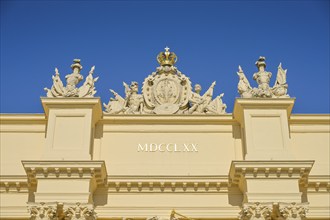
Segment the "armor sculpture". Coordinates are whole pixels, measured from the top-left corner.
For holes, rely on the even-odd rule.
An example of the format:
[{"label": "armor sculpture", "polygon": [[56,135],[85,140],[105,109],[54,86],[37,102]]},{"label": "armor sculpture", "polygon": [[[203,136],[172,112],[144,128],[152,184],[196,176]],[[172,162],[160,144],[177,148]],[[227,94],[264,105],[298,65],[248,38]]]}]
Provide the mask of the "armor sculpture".
[{"label": "armor sculpture", "polygon": [[74,59],[73,63],[71,67],[73,71],[72,73],[65,76],[66,82],[66,86],[64,86],[57,68],[55,68],[55,74],[56,75],[52,76],[53,82],[51,89],[45,88],[44,89],[47,93],[47,97],[93,97],[96,92],[94,84],[98,79],[98,77],[94,78],[93,75],[95,68],[95,66],[92,67],[84,83],[81,87],[77,87],[78,83],[83,80],[83,76],[80,73],[82,67],[80,63],[80,59]]},{"label": "armor sculpture", "polygon": [[241,66],[238,67],[239,71],[237,73],[239,77],[238,91],[242,98],[284,98],[291,97],[287,93],[288,86],[286,82],[286,74],[287,70],[283,70],[281,63],[279,64],[278,69],[276,80],[274,86],[270,88],[269,84],[272,74],[272,73],[265,70],[266,65],[265,61],[265,57],[260,57],[256,63],[256,65],[258,68],[258,72],[254,73],[253,78],[258,84],[258,88],[252,88],[241,67]]}]

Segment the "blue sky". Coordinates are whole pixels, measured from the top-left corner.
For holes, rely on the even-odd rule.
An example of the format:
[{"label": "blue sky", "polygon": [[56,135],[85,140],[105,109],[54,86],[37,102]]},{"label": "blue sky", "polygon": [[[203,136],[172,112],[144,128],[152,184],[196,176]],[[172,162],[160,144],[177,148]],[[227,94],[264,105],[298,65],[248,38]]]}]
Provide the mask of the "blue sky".
[{"label": "blue sky", "polygon": [[82,74],[86,75],[92,65],[96,66],[95,75],[100,77],[96,85],[97,95],[106,103],[111,96],[109,89],[113,89],[124,96],[123,82],[137,81],[141,85],[144,79],[158,66],[156,56],[167,45],[178,55],[177,67],[195,83],[201,84],[205,91],[213,81],[217,81],[214,94],[225,93],[224,100],[228,107],[227,111],[232,112],[235,97],[238,97],[237,88],[238,78],[236,74],[237,66],[241,65],[251,84],[257,86],[251,77],[257,70],[254,64],[259,56],[266,56],[267,70],[273,73],[271,85],[275,82],[278,63],[282,62],[283,69],[288,69],[287,76],[290,96],[297,97],[293,113],[329,113],[329,1],[320,1],[311,1],[1,1],[1,113],[43,113],[40,97],[45,96],[44,87],[51,88],[55,66],[59,69],[62,78],[71,71],[70,66],[74,58],[80,58],[83,66]]}]

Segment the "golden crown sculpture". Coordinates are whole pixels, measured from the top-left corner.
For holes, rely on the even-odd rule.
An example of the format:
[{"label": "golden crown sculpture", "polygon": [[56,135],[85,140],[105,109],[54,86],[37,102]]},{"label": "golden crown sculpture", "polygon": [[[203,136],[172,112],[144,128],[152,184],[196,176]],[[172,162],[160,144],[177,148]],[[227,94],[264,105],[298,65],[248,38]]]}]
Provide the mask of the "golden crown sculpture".
[{"label": "golden crown sculpture", "polygon": [[166,47],[165,50],[165,52],[160,52],[157,57],[157,59],[158,63],[162,66],[173,66],[177,61],[177,57],[175,53],[174,52],[170,52],[169,49],[171,48]]}]

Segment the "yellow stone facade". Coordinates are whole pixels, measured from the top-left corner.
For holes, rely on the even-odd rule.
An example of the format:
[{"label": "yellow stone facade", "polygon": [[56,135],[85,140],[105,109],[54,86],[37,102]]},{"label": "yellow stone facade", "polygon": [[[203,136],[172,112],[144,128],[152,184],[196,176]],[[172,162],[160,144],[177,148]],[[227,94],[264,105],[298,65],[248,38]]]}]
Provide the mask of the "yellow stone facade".
[{"label": "yellow stone facade", "polygon": [[291,114],[296,99],[290,98],[236,98],[233,113],[219,114],[103,114],[100,98],[87,97],[54,98],[41,98],[45,114],[1,114],[1,219],[77,219],[81,220],[94,219],[154,219],[242,219],[246,220],[293,219],[329,219],[330,161],[329,144],[330,136],[329,115],[301,114]]}]

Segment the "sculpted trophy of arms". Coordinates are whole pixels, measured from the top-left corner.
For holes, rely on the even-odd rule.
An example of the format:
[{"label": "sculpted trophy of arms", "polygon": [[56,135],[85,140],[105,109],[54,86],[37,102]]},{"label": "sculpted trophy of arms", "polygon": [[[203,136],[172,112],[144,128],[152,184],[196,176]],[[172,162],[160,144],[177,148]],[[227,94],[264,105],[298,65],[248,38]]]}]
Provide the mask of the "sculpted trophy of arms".
[{"label": "sculpted trophy of arms", "polygon": [[273,93],[275,97],[289,97],[289,95],[287,93],[288,83],[287,85],[286,76],[287,70],[284,70],[282,67],[281,62],[278,67],[278,70],[276,80],[274,85],[272,89],[272,93]]},{"label": "sculpted trophy of arms", "polygon": [[132,81],[130,86],[124,82],[123,83],[123,84],[125,88],[125,93],[126,97],[122,98],[119,94],[112,90],[109,91],[113,93],[113,94],[115,98],[111,98],[108,104],[103,103],[105,110],[106,113],[115,114],[141,114],[143,113],[144,101],[142,94],[138,94],[138,83],[134,81]]},{"label": "sculpted trophy of arms", "polygon": [[257,95],[259,97],[264,97],[264,98],[268,97],[272,97],[272,95],[269,84],[272,73],[270,72],[265,71],[266,64],[265,61],[265,57],[260,57],[256,62],[256,66],[257,66],[259,71],[256,73],[254,73],[253,78],[258,84],[258,88],[254,89],[254,91]]},{"label": "sculpted trophy of arms", "polygon": [[241,67],[241,66],[238,67],[239,71],[237,73],[238,77],[239,75],[238,91],[241,96],[241,97],[246,98],[251,98],[253,96],[252,92],[252,88]]},{"label": "sculpted trophy of arms", "polygon": [[214,81],[202,97],[200,94],[202,87],[198,84],[195,85],[195,92],[192,92],[191,98],[189,99],[190,105],[190,107],[188,111],[188,114],[220,114],[225,113],[226,105],[223,103],[222,98],[224,95],[224,93],[218,96],[213,100],[212,100],[214,88],[216,84],[216,81]]},{"label": "sculpted trophy of arms", "polygon": [[272,74],[272,73],[265,70],[266,65],[265,61],[265,57],[261,56],[256,63],[259,71],[253,74],[253,78],[258,84],[258,88],[252,88],[243,71],[239,65],[239,70],[237,73],[239,77],[238,90],[239,93],[242,98],[285,98],[290,97],[287,92],[288,85],[286,81],[286,76],[287,70],[282,69],[281,62],[278,68],[277,76],[275,83],[273,87],[270,87],[269,84]]},{"label": "sculpted trophy of arms", "polygon": [[93,78],[93,74],[95,69],[95,66],[92,67],[83,85],[78,88],[77,85],[83,80],[83,76],[80,73],[82,67],[80,63],[80,59],[74,59],[74,63],[71,66],[73,72],[65,76],[66,82],[66,86],[64,86],[60,78],[60,75],[57,68],[55,68],[55,74],[56,75],[52,76],[53,82],[51,89],[45,88],[44,89],[47,93],[47,97],[93,97],[96,92],[94,84],[99,78]]}]

